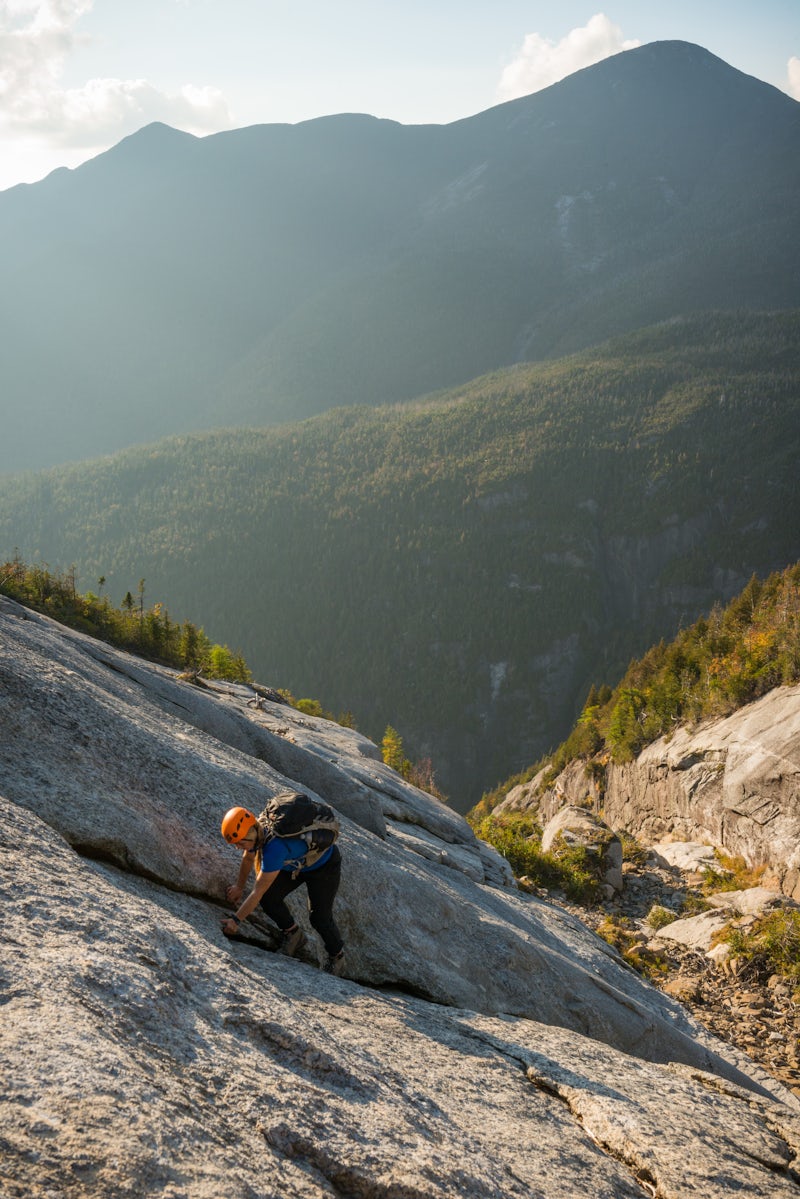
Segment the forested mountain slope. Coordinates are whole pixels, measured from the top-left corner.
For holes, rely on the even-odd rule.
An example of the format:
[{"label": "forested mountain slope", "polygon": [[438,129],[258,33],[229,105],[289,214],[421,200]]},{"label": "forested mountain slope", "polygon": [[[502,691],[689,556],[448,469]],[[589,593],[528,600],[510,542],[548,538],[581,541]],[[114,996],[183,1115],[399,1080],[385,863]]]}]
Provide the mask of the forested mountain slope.
[{"label": "forested mountain slope", "polygon": [[0,553],[76,567],[83,590],[104,575],[116,601],[144,577],[149,601],[163,598],[187,619],[204,622],[245,657],[259,681],[318,698],[333,711],[351,710],[363,731],[378,739],[388,722],[398,727],[414,757],[432,755],[444,790],[462,811],[498,780],[529,764],[566,736],[592,682],[620,678],[629,659],[741,588],[753,571],[764,574],[799,558],[800,502],[795,484],[800,432],[800,316],[785,314],[712,316],[669,322],[558,363],[516,367],[414,405],[340,410],[285,427],[180,437],[87,464],[0,481]]},{"label": "forested mountain slope", "polygon": [[[800,683],[800,562],[763,580],[753,576],[742,591],[725,606],[718,605],[679,632],[671,642],[662,641],[631,662],[616,685],[592,686],[570,736],[552,753],[544,764],[550,777],[578,762],[595,759],[602,765],[628,762],[659,738],[672,736],[680,725],[692,727],[729,716],[778,687]],[[517,780],[512,780],[485,797],[480,810],[488,813]],[[527,772],[529,777],[542,767],[539,762]]]},{"label": "forested mountain slope", "polygon": [[745,860],[749,867],[767,869],[772,883],[800,900],[800,562],[762,580],[753,576],[739,595],[686,627],[669,643],[661,642],[631,664],[615,687],[592,688],[572,733],[554,753],[484,796],[472,816],[492,815],[493,824],[521,811],[544,822],[567,804],[591,804],[611,826],[647,843],[658,840],[698,841]]},{"label": "forested mountain slope", "polygon": [[406,400],[512,363],[555,356],[667,317],[714,308],[781,308],[800,305],[800,281],[794,266],[800,255],[800,106],[784,94],[733,69],[697,46],[665,41],[620,54],[547,89],[448,126],[409,127],[349,114],[290,126],[260,126],[200,139],[152,125],[81,168],[0,193],[2,420],[0,472],[54,464],[193,429],[293,420],[334,406]]}]

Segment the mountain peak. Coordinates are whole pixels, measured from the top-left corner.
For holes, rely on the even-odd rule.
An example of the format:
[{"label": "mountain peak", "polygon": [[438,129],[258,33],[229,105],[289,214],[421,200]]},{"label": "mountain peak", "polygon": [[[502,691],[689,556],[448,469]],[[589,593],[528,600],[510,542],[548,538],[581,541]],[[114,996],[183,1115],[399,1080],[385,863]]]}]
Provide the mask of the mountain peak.
[{"label": "mountain peak", "polygon": [[122,141],[129,142],[136,140],[148,139],[151,143],[157,141],[174,143],[187,140],[199,140],[196,136],[185,131],[180,130],[161,121],[153,121],[141,127]]},{"label": "mountain peak", "polygon": [[165,171],[176,158],[194,147],[201,139],[192,134],[180,130],[156,120],[144,126],[127,136],[110,148],[75,169],[71,174],[83,177],[111,167],[129,173]]},{"label": "mountain peak", "polygon": [[[293,125],[263,125],[200,138],[155,121],[88,164],[14,196],[0,195],[0,241],[6,286],[0,323],[8,332],[4,382],[16,432],[0,445],[0,470],[43,464],[41,428],[58,421],[47,451],[61,461],[216,423],[256,424],[307,416],[328,406],[412,399],[518,361],[551,358],[687,311],[721,308],[774,309],[800,305],[800,283],[792,267],[799,238],[796,207],[800,135],[795,102],[688,42],[669,41],[624,52],[539,92],[449,126],[402,126],[364,114],[336,114]],[[83,281],[92,314],[63,300],[73,281]],[[98,423],[95,413],[106,405],[119,411],[116,417]],[[49,341],[48,355],[40,354],[35,329]]]},{"label": "mountain peak", "polygon": [[757,89],[767,93],[776,93],[788,100],[792,99],[769,84],[738,69],[699,44],[677,39],[669,39],[649,43],[614,55],[568,78],[573,79],[588,72],[612,74],[640,82],[645,88],[658,84],[670,88],[690,86],[701,89],[707,87],[710,80],[733,89],[745,85],[750,89]]}]

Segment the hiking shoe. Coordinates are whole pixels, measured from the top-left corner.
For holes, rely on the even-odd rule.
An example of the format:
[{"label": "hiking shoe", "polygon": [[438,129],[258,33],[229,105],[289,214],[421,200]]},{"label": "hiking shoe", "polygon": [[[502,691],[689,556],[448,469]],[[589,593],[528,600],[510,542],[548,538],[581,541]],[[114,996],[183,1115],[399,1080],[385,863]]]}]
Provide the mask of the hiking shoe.
[{"label": "hiking shoe", "polygon": [[344,948],[339,953],[333,956],[327,954],[322,968],[324,972],[337,976],[341,976],[343,972],[345,961]]},{"label": "hiking shoe", "polygon": [[279,952],[287,956],[294,957],[306,942],[306,936],[301,928],[298,926],[282,933],[281,940],[278,949]]}]

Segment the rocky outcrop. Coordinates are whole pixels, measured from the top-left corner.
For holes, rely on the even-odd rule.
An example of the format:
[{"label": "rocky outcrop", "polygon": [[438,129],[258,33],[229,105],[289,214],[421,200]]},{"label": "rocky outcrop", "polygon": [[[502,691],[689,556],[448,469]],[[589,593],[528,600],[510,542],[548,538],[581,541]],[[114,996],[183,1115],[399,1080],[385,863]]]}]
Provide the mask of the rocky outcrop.
[{"label": "rocky outcrop", "polygon": [[780,687],[726,719],[705,723],[696,729],[678,728],[670,739],[662,738],[645,748],[633,763],[608,766],[603,816],[613,828],[627,831],[645,844],[660,839],[707,842],[745,859],[750,866],[766,864],[785,894],[800,899],[800,687]]},{"label": "rocky outcrop", "polygon": [[719,860],[713,847],[704,843],[676,841],[659,843],[649,848],[660,865],[677,868],[682,871],[689,871],[698,875],[719,868]]},{"label": "rocky outcrop", "polygon": [[542,768],[529,782],[514,786],[494,810],[497,815],[510,814],[527,814],[533,816],[544,826],[566,806],[581,807],[590,807],[596,812],[600,806],[600,790],[597,780],[589,775],[585,761],[577,759],[569,763],[549,785],[546,781],[548,772],[547,767]]},{"label": "rocky outcrop", "polygon": [[717,934],[734,921],[740,926],[745,923],[750,924],[757,918],[777,909],[796,908],[795,902],[767,888],[755,887],[742,890],[725,891],[711,894],[704,899],[706,910],[696,915],[670,921],[655,933],[653,940],[674,942],[705,952],[716,962],[724,961],[730,956],[728,946],[718,946],[716,950],[725,950],[715,953],[713,948]]},{"label": "rocky outcrop", "polygon": [[216,691],[181,682],[169,669],[149,665],[40,617],[8,609],[2,620],[0,769],[7,799],[43,819],[85,857],[103,860],[176,891],[221,903],[239,862],[218,834],[221,813],[236,803],[259,811],[270,794],[298,785],[333,804],[343,817],[346,861],[339,908],[351,975],[366,985],[399,987],[442,1003],[533,1017],[596,1035],[626,1051],[713,1068],[712,1061],[678,1011],[666,1011],[659,996],[617,966],[580,923],[508,886],[502,858],[476,838],[462,817],[410,785],[378,760],[374,747],[356,732],[279,705],[249,708],[244,690],[226,686]]},{"label": "rocky outcrop", "polygon": [[623,855],[620,838],[600,819],[584,808],[570,805],[562,809],[548,822],[543,831],[541,843],[542,852],[549,852],[555,848],[560,838],[567,846],[579,846],[589,851],[597,859],[597,872],[602,886],[608,893],[607,898],[622,891],[623,881],[622,869]]},{"label": "rocky outcrop", "polygon": [[[251,709],[237,688],[204,689],[5,604],[0,611],[0,902],[3,906],[0,1047],[4,1070],[3,1189],[12,1198],[56,1194],[199,1199],[351,1195],[380,1198],[641,1195],[641,1180],[665,1195],[725,1195],[745,1186],[754,1197],[799,1195],[792,1163],[800,1145],[800,1118],[793,1098],[744,1055],[716,1041],[678,1006],[625,968],[617,955],[568,912],[503,885],[505,874],[458,816],[393,775],[359,735],[277,705]],[[254,807],[290,782],[335,801],[342,816],[345,869],[337,913],[348,940],[348,979],[321,974],[314,955],[294,961],[275,954],[269,924],[247,921],[240,941],[227,942],[219,930],[223,890],[238,863],[218,835],[220,814],[234,802]],[[358,800],[347,809],[347,778]]]},{"label": "rocky outcrop", "polygon": [[[794,979],[773,972],[769,954],[737,955],[723,931],[727,926],[743,933],[756,932],[756,922],[777,912],[788,916],[797,903],[779,892],[759,886],[742,891],[710,891],[708,873],[696,870],[701,845],[674,843],[658,846],[623,863],[624,885],[622,893],[598,908],[570,908],[591,928],[598,929],[642,969],[650,969],[652,981],[664,992],[679,999],[708,1028],[753,1057],[773,1076],[800,1098],[800,1003],[794,1001],[797,990]],[[668,851],[681,865],[669,865],[662,851]],[[700,910],[707,919],[685,915]],[[715,879],[719,879],[719,863],[715,860]]]}]

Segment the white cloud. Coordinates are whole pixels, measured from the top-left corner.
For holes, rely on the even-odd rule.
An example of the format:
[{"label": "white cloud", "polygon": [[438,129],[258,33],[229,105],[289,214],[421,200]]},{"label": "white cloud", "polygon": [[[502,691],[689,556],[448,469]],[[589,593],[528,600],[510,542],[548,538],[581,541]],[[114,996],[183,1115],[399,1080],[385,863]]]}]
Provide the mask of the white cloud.
[{"label": "white cloud", "polygon": [[58,80],[67,57],[80,41],[72,26],[92,7],[92,0],[0,0],[0,119],[5,127],[24,128],[27,121],[36,119],[51,98],[58,94]]},{"label": "white cloud", "polygon": [[794,56],[789,59],[787,66],[788,82],[787,92],[796,100],[800,101],[800,58]]},{"label": "white cloud", "polygon": [[81,88],[67,90],[52,98],[47,110],[42,115],[40,129],[53,135],[64,145],[94,145],[108,138],[116,140],[152,121],[159,120],[198,135],[230,126],[230,115],[223,94],[215,88],[198,88],[188,84],[173,94],[161,91],[145,80],[126,80],[104,78],[90,80]]},{"label": "white cloud", "polygon": [[558,42],[554,42],[536,33],[528,34],[518,55],[504,70],[497,91],[497,101],[507,101],[543,89],[580,69],[594,64],[621,51],[637,47],[640,42],[624,39],[621,29],[612,23],[605,14],[599,13],[591,17],[586,26],[574,29]]},{"label": "white cloud", "polygon": [[50,150],[54,165],[61,161],[74,162],[74,149],[98,152],[151,121],[160,120],[199,135],[231,126],[231,118],[224,96],[218,89],[187,84],[174,93],[166,91],[143,79],[94,78],[77,88],[64,88],[62,81],[66,60],[85,39],[75,28],[79,18],[91,10],[94,0],[0,0],[0,133],[2,158],[13,159],[25,145],[28,156],[36,145],[42,152],[34,157],[44,160]]}]

